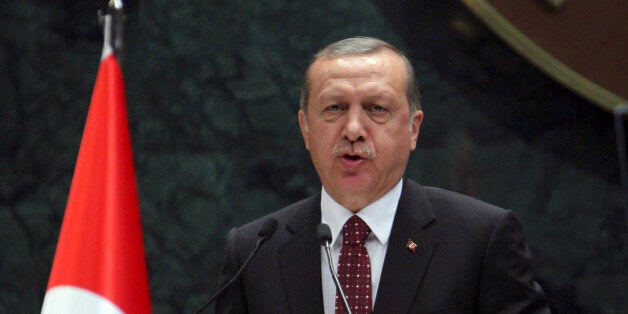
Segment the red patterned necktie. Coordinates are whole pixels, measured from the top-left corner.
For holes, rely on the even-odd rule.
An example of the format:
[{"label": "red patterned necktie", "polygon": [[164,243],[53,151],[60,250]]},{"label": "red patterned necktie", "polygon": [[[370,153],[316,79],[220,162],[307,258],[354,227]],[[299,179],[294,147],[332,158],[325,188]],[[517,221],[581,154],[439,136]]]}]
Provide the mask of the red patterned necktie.
[{"label": "red patterned necktie", "polygon": [[[360,218],[355,214],[343,225],[343,244],[340,255],[338,265],[338,277],[347,298],[348,303],[353,313],[371,313],[372,300],[371,299],[371,272],[369,256],[365,246],[365,241],[370,231],[368,225]],[[335,308],[337,314],[345,313],[342,299],[337,291],[336,296]]]}]

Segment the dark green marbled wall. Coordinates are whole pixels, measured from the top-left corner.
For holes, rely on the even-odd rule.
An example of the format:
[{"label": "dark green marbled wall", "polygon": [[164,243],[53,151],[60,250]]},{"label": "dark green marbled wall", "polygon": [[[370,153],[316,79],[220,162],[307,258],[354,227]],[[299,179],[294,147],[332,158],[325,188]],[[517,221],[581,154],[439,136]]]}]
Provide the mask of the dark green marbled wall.
[{"label": "dark green marbled wall", "polygon": [[[618,313],[628,311],[625,293],[628,280],[625,211],[621,206],[619,175],[611,115],[557,85],[507,48],[456,1],[285,1],[172,1],[158,0],[127,3],[125,76],[154,313],[188,313],[215,290],[226,230],[316,192],[320,187],[301,140],[296,119],[300,77],[312,53],[331,41],[355,35],[378,36],[405,49],[415,65],[422,89],[425,118],[417,151],[413,155],[406,175],[424,184],[456,190],[516,211],[522,217],[535,258],[535,269],[557,313]],[[0,2],[0,313],[39,313],[44,294],[98,64],[102,42],[95,11],[103,5],[82,1],[30,1]]]}]

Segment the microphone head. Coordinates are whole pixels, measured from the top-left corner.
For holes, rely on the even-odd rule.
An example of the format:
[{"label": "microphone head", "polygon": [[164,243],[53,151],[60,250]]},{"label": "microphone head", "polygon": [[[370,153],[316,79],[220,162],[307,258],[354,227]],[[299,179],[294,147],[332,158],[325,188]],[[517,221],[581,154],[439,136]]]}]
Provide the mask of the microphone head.
[{"label": "microphone head", "polygon": [[331,242],[332,238],[331,231],[328,225],[324,223],[320,223],[317,227],[316,231],[317,237],[321,245],[325,245],[327,243]]},{"label": "microphone head", "polygon": [[258,236],[262,237],[267,240],[271,238],[276,230],[278,225],[278,221],[274,218],[273,217],[269,217],[263,221],[260,228],[258,232]]}]

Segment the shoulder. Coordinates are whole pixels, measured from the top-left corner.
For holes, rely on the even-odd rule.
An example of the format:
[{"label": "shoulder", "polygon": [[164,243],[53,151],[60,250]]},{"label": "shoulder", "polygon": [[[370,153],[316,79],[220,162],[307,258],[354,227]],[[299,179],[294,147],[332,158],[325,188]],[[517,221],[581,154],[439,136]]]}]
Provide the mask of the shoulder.
[{"label": "shoulder", "polygon": [[498,217],[503,215],[508,211],[505,209],[497,206],[469,196],[455,192],[433,187],[426,187],[425,190],[432,205],[442,214],[452,214],[456,213],[464,215],[465,213],[473,216],[477,215]]},{"label": "shoulder", "polygon": [[423,186],[411,180],[408,180],[404,185],[404,192],[423,198],[428,204],[436,209],[447,209],[456,208],[474,211],[478,210],[489,213],[503,214],[506,210],[498,206],[493,205],[470,196],[436,187]]},{"label": "shoulder", "polygon": [[478,233],[488,236],[498,223],[508,217],[517,220],[515,213],[511,211],[463,194],[439,188],[422,186],[411,180],[407,180],[404,184],[404,190],[400,204],[400,209],[402,203],[406,210],[412,212],[424,221],[431,221],[429,229],[433,231],[441,230],[446,233],[456,230],[465,230],[471,233]]}]

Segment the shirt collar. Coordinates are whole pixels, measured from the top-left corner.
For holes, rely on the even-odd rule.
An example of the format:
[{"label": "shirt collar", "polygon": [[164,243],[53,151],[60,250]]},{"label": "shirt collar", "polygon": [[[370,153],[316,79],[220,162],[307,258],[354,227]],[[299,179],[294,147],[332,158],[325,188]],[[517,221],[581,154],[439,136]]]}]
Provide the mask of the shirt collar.
[{"label": "shirt collar", "polygon": [[[369,227],[374,235],[382,245],[387,245],[398,203],[401,194],[403,183],[402,178],[397,185],[379,199],[360,210],[357,214]],[[326,191],[322,186],[321,199],[321,222],[327,224],[330,228],[332,235],[332,246],[337,242],[344,223],[354,214],[335,201]]]}]

